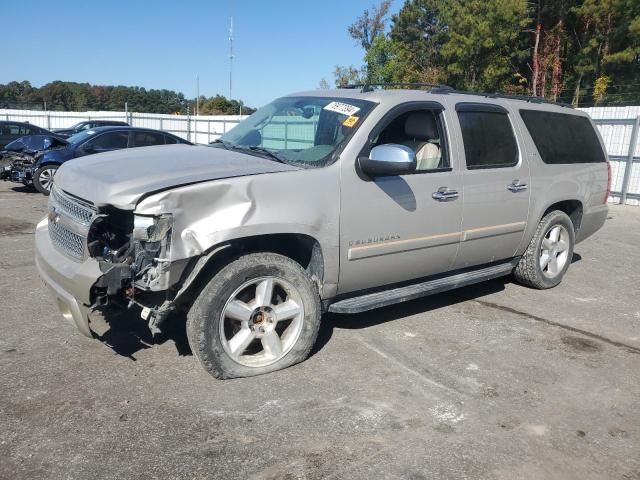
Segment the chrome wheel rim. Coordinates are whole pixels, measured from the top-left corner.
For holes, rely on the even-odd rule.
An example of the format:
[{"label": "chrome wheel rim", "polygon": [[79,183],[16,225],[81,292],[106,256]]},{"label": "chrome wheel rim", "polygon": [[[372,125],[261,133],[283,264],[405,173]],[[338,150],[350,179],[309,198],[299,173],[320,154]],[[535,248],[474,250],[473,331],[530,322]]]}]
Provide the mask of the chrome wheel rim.
[{"label": "chrome wheel rim", "polygon": [[280,278],[268,276],[249,280],[235,290],[226,303],[221,315],[219,332],[223,347],[228,356],[236,362],[247,367],[262,367],[270,365],[282,359],[293,347],[301,334],[304,320],[304,309],[301,296],[297,289],[289,282]]},{"label": "chrome wheel rim", "polygon": [[543,275],[548,278],[554,278],[562,272],[568,260],[570,243],[570,238],[569,233],[565,227],[561,225],[554,225],[547,233],[543,239],[540,252],[539,263],[540,268]]},{"label": "chrome wheel rim", "polygon": [[52,187],[53,183],[53,179],[56,171],[56,169],[44,169],[40,174],[38,179],[40,184],[45,190],[50,191]]}]

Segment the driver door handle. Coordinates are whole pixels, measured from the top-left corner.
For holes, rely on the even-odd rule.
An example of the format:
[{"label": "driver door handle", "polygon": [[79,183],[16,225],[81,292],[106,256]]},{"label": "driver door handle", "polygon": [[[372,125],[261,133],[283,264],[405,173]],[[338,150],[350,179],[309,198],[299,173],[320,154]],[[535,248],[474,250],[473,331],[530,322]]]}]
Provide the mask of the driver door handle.
[{"label": "driver door handle", "polygon": [[449,189],[446,187],[442,187],[432,194],[432,199],[439,201],[444,202],[458,198],[459,195],[457,190]]},{"label": "driver door handle", "polygon": [[507,186],[508,190],[514,193],[520,192],[526,190],[528,186],[527,185],[522,183],[518,180],[514,180],[511,184]]}]

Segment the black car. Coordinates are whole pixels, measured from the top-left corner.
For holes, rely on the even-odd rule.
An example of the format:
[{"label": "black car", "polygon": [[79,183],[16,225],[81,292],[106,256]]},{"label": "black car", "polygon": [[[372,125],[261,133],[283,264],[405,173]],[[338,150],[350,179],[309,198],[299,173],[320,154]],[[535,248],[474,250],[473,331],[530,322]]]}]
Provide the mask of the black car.
[{"label": "black car", "polygon": [[52,130],[56,135],[64,137],[68,137],[82,131],[101,127],[110,126],[128,126],[128,123],[123,121],[101,120],[90,120],[86,121],[83,121],[76,124],[69,128],[57,129]]},{"label": "black car", "polygon": [[172,134],[163,131],[133,127],[117,127],[111,126],[85,130],[66,139],[66,145],[60,148],[52,149],[36,154],[32,164],[21,169],[14,168],[11,175],[12,181],[33,185],[41,193],[48,195],[51,188],[54,175],[62,163],[72,159],[92,154],[127,148],[183,143],[191,145],[191,143]]},{"label": "black car", "polygon": [[45,129],[25,122],[5,121],[0,121],[0,150],[3,150],[6,145],[21,137],[28,135],[46,135],[55,136],[55,134]]}]

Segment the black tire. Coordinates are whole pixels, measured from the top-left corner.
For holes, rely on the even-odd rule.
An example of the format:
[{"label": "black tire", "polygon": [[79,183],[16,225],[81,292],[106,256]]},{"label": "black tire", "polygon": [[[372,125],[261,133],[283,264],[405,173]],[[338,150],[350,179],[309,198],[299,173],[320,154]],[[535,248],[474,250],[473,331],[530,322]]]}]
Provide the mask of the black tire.
[{"label": "black tire", "polygon": [[[573,223],[566,213],[556,210],[548,213],[542,218],[532,239],[527,249],[514,270],[513,275],[517,282],[536,289],[547,289],[557,286],[562,280],[571,263],[575,242],[575,233]],[[568,236],[568,242],[567,257],[561,268],[552,274],[543,272],[541,265],[541,257],[543,253],[543,242],[547,236],[556,226],[562,227]]]},{"label": "black tire", "polygon": [[[187,315],[187,337],[192,350],[207,372],[218,379],[255,376],[279,370],[303,361],[307,358],[316,340],[320,324],[321,310],[320,300],[317,288],[309,276],[299,264],[287,257],[273,253],[256,253],[243,256],[228,264],[213,277],[200,293]],[[262,277],[271,277],[283,279],[293,285],[302,302],[304,312],[301,329],[296,341],[287,353],[276,362],[265,366],[247,366],[237,362],[225,351],[220,331],[223,311],[235,292],[247,282]]]},{"label": "black tire", "polygon": [[32,178],[32,182],[35,189],[39,192],[43,194],[48,196],[50,194],[50,190],[52,183],[53,177],[59,167],[58,165],[46,165],[41,167],[34,172]]}]

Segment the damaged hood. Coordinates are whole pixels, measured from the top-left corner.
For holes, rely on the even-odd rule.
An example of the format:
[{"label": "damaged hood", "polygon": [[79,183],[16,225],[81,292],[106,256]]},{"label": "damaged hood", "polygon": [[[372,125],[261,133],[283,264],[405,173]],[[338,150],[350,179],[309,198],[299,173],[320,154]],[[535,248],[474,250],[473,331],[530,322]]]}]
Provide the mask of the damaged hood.
[{"label": "damaged hood", "polygon": [[299,168],[260,157],[216,147],[182,145],[174,145],[145,147],[120,150],[78,158],[64,163],[55,175],[55,183],[59,188],[99,206],[108,204],[123,209],[133,209],[141,197],[146,194],[191,183],[241,176],[297,170]]}]

